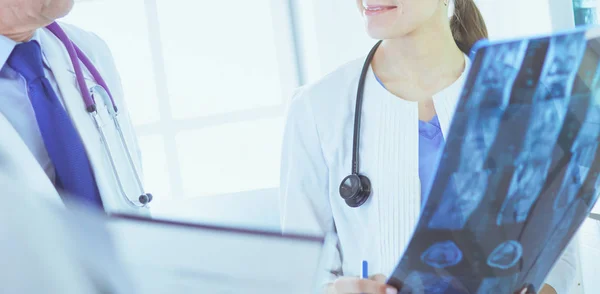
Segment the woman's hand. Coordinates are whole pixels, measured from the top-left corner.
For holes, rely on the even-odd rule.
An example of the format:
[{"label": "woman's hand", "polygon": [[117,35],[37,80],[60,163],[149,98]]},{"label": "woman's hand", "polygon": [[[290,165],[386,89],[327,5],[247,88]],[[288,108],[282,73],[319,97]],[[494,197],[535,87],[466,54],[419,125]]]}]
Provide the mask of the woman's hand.
[{"label": "woman's hand", "polygon": [[[557,294],[556,290],[551,286],[547,284],[544,284],[543,288],[540,290],[539,294]],[[530,290],[526,287],[519,292],[515,293],[516,294],[536,294],[535,292]]]},{"label": "woman's hand", "polygon": [[[326,294],[397,294],[398,290],[385,284],[387,279],[384,275],[380,275],[371,276],[368,280],[355,277],[341,277],[327,287]],[[550,286],[546,284],[540,292],[539,294],[556,294],[556,291]],[[527,286],[513,294],[537,294],[534,292],[529,290]]]},{"label": "woman's hand", "polygon": [[386,284],[386,277],[382,275],[375,275],[368,279],[361,279],[357,277],[341,277],[327,287],[326,294],[397,294],[398,290]]}]

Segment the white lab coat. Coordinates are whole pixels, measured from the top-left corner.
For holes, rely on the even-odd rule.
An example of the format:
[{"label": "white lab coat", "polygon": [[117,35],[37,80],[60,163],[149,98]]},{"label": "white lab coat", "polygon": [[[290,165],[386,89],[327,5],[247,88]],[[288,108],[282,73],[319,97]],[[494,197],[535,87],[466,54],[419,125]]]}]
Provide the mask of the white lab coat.
[{"label": "white lab coat", "polygon": [[[281,224],[284,233],[305,232],[321,234],[335,231],[339,239],[338,247],[328,249],[332,254],[325,284],[340,275],[349,276],[360,276],[360,266],[363,259],[369,261],[369,273],[390,275],[406,248],[419,218],[421,196],[418,164],[418,103],[400,99],[387,91],[377,81],[371,68],[368,73],[365,85],[360,144],[360,172],[370,178],[373,191],[368,201],[360,208],[349,208],[339,194],[339,186],[343,178],[351,173],[352,145],[356,91],[364,57],[347,64],[315,84],[305,86],[296,93],[289,108],[284,137],[281,170],[280,196]],[[447,138],[449,127],[466,75],[466,71],[454,84],[434,95],[433,100],[444,138]],[[574,282],[576,257],[571,247],[558,263],[547,282],[561,293],[570,293],[568,289]],[[467,69],[471,64],[466,57]]]},{"label": "white lab coat", "polygon": [[[59,90],[58,94],[78,131],[85,146],[102,199],[105,209],[109,213],[124,213],[149,215],[148,208],[139,208],[129,205],[121,195],[108,157],[101,142],[99,133],[85,107],[80,91],[76,83],[75,73],[67,52],[61,41],[46,29],[40,29],[39,36],[42,46],[42,50],[58,86]],[[133,154],[135,164],[141,172],[141,158],[132,124],[128,114],[120,79],[110,51],[106,44],[97,36],[70,25],[60,24],[73,42],[80,47],[96,67],[109,87],[120,111],[119,119],[128,144]],[[51,200],[57,203],[63,203],[59,195],[43,170],[16,131],[4,116],[0,112],[0,132],[3,141],[0,147],[5,149],[11,156],[0,163],[0,168],[11,173],[25,175],[20,171],[27,171],[27,182],[38,189],[46,192],[38,195],[50,195]],[[108,119],[104,105],[97,101],[99,107],[98,112],[103,116],[104,128],[112,148],[116,163],[121,175],[121,180],[130,198],[137,199],[139,193],[126,157],[120,146],[114,124]],[[88,89],[95,85],[90,73],[82,65],[88,85]]]},{"label": "white lab coat", "polygon": [[[6,148],[0,148],[0,161],[2,168],[0,172],[0,186],[2,190],[0,197],[1,204],[0,209],[0,233],[2,237],[0,244],[0,257],[3,266],[0,270],[0,293],[96,293],[94,286],[84,267],[73,252],[79,249],[72,241],[71,236],[63,220],[63,216],[59,214],[59,206],[52,204],[53,195],[43,195],[48,193],[49,189],[42,189],[37,185],[33,185],[26,181],[30,172],[37,176],[46,175],[40,170],[24,170],[21,165],[9,171],[3,167],[9,165],[13,168],[15,163],[12,159],[14,152],[8,153]],[[1,133],[9,139],[14,139],[15,133]],[[0,128],[6,127],[6,120],[0,117]],[[0,147],[5,147],[7,140],[0,140]],[[46,188],[51,182],[47,181],[39,183]],[[31,161],[30,157],[22,157],[25,161]]]},{"label": "white lab coat", "polygon": [[96,211],[78,210],[65,210],[50,182],[41,168],[34,168],[37,162],[34,158],[25,154],[29,150],[25,145],[14,140],[20,136],[8,128],[8,121],[0,115],[0,130],[7,130],[0,141],[0,196],[0,235],[3,239],[0,243],[0,259],[3,265],[0,269],[0,293],[125,293],[132,294],[137,292],[128,272],[116,254],[112,240],[100,214]]}]

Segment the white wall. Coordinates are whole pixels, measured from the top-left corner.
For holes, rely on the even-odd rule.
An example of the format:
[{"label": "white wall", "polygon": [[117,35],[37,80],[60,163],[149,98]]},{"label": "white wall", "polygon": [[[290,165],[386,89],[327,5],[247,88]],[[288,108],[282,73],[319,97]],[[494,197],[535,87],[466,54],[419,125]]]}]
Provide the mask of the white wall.
[{"label": "white wall", "polygon": [[278,189],[263,189],[261,190],[250,191],[225,195],[192,198],[177,202],[168,203],[153,211],[153,217],[180,220],[191,222],[207,223],[221,225],[275,231],[280,231],[279,207],[277,199]]},{"label": "white wall", "polygon": [[299,7],[300,11],[299,17],[303,25],[301,33],[304,50],[312,55],[307,58],[308,62],[305,66],[309,68],[308,82],[313,81],[330,72],[341,65],[360,56],[366,55],[371,46],[376,42],[365,33],[361,17],[354,0],[295,0],[295,7]]},{"label": "white wall", "polygon": [[[293,88],[298,87],[298,82],[287,1],[275,0],[248,1],[244,0],[217,1],[177,0],[86,0],[77,2],[72,12],[62,20],[94,32],[106,41],[113,52],[124,86],[125,96],[140,143],[143,160],[146,189],[154,195],[152,206],[158,210],[179,202],[183,205],[193,198],[236,194],[241,192],[277,188],[279,180],[279,159],[285,104]],[[228,11],[227,16],[213,11]]]}]

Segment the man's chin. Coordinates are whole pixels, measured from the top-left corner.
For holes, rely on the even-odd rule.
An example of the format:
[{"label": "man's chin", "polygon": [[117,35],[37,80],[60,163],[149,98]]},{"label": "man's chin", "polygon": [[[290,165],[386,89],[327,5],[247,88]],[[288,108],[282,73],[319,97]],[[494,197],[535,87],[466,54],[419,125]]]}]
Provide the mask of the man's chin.
[{"label": "man's chin", "polygon": [[[19,2],[20,0],[0,0],[0,34],[16,41],[26,41],[30,39],[34,31],[48,25],[56,20],[68,15],[74,5],[74,0],[32,0],[29,2]],[[5,4],[4,8],[1,4]]]},{"label": "man's chin", "polygon": [[74,5],[74,0],[50,0],[45,10],[43,15],[48,19],[48,24],[69,14],[72,9]]},{"label": "man's chin", "polygon": [[65,6],[63,10],[63,12],[61,16],[59,16],[59,18],[64,17],[70,13],[74,6],[74,0],[61,0],[65,2]]},{"label": "man's chin", "polygon": [[34,31],[29,31],[27,32],[21,33],[7,34],[3,34],[3,36],[4,36],[15,41],[16,42],[25,42],[30,41],[34,34]]}]

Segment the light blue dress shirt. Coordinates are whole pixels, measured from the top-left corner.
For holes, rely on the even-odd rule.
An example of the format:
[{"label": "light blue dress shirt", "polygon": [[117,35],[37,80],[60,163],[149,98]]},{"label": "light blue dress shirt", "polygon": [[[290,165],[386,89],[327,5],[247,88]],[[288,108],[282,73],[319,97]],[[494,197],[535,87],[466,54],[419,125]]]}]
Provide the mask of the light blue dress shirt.
[{"label": "light blue dress shirt", "polygon": [[[0,35],[0,113],[5,116],[12,125],[46,173],[52,182],[55,183],[55,174],[54,167],[49,157],[47,152],[37,124],[35,114],[30,102],[26,82],[22,77],[8,66],[7,61],[11,54],[14,48],[18,43],[4,36]],[[55,79],[49,67],[45,57],[44,56],[45,73],[56,93],[61,96]],[[38,31],[36,32],[31,40],[37,41],[43,49],[43,45],[40,40]]]}]

